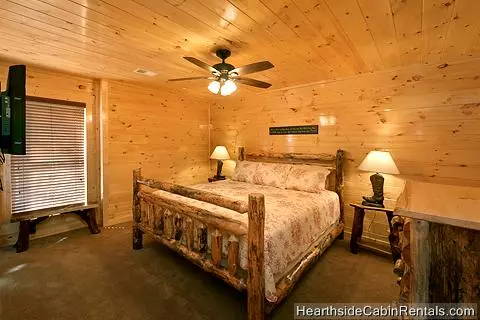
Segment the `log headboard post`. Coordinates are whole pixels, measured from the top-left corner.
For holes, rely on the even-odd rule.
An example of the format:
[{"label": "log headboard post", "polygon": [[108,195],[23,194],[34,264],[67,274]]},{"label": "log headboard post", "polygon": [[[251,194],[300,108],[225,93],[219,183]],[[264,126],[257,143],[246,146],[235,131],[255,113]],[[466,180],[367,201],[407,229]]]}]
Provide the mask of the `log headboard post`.
[{"label": "log headboard post", "polygon": [[340,211],[340,222],[344,222],[344,213],[343,192],[344,170],[343,170],[345,154],[344,150],[339,149],[336,154],[335,167],[335,175],[336,173],[335,182],[335,191],[338,195],[339,199]]},{"label": "log headboard post", "polygon": [[248,276],[247,280],[248,296],[248,320],[263,320],[265,307],[264,305],[265,293],[264,262],[264,236],[265,214],[265,202],[263,194],[254,193],[249,195],[248,226]]},{"label": "log headboard post", "polygon": [[133,224],[133,249],[138,250],[143,248],[143,233],[138,227],[138,225],[141,221],[141,213],[140,200],[138,194],[140,190],[140,185],[138,181],[143,179],[141,175],[141,170],[142,169],[138,168],[133,170],[133,182],[132,180],[133,186],[132,206]]},{"label": "log headboard post", "polygon": [[237,152],[238,150],[237,159],[238,161],[242,161],[246,159],[245,158],[244,147],[242,146],[240,147],[238,147]]}]

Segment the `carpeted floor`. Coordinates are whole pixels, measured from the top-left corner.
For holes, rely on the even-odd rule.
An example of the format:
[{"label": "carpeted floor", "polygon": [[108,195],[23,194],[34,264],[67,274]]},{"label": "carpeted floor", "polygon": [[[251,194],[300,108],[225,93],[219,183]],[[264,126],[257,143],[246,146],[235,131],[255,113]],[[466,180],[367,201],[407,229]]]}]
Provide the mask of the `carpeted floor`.
[{"label": "carpeted floor", "polygon": [[[12,248],[0,249],[0,320],[95,319],[101,320],[195,319],[246,319],[246,296],[238,292],[192,265],[180,257],[146,237],[144,242],[145,248],[140,251],[131,251],[131,228],[127,224],[104,230],[100,235],[91,235],[84,229],[33,241],[29,251],[18,255]],[[337,240],[300,282],[283,305],[274,312],[271,319],[293,319],[293,304],[297,302],[392,302],[398,294],[391,259],[362,251],[357,256],[348,252],[348,242]]]}]

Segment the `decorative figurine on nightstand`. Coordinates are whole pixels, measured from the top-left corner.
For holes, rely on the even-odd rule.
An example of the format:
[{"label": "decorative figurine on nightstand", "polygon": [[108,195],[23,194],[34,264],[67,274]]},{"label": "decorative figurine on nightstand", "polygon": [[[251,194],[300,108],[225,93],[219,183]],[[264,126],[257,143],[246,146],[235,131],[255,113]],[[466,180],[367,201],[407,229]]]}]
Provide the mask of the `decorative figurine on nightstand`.
[{"label": "decorative figurine on nightstand", "polygon": [[218,160],[217,161],[217,170],[216,174],[213,178],[213,181],[220,180],[225,180],[225,176],[222,176],[221,172],[222,170],[223,164],[223,160],[227,160],[230,159],[229,153],[228,152],[225,146],[216,146],[213,152],[210,157],[210,159]]},{"label": "decorative figurine on nightstand", "polygon": [[363,196],[363,201],[361,205],[375,207],[384,208],[383,200],[384,201],[383,189],[384,185],[384,177],[379,173],[392,174],[399,174],[399,171],[391,155],[388,151],[370,151],[368,154],[359,166],[358,169],[364,171],[377,172],[370,176],[373,192],[373,196]]}]

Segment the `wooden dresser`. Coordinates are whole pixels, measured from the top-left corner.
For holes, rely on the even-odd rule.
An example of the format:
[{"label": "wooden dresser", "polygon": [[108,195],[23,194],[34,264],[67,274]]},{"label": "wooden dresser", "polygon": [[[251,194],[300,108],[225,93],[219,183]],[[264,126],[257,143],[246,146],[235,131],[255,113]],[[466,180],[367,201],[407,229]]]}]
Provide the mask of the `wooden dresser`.
[{"label": "wooden dresser", "polygon": [[402,251],[402,259],[395,262],[395,271],[399,276],[399,283],[401,288],[400,297],[400,302],[421,303],[480,303],[480,188],[443,185],[415,182],[408,182],[398,201],[393,222],[394,233],[399,235],[399,246]]}]

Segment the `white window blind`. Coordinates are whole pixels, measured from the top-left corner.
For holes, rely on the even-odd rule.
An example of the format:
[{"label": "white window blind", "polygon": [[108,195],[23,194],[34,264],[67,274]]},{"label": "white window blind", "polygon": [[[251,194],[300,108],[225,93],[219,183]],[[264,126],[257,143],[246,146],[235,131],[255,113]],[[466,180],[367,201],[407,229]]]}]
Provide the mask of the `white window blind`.
[{"label": "white window blind", "polygon": [[40,209],[51,208],[65,205],[86,203],[86,160],[85,107],[65,105],[54,103],[27,101],[26,110],[26,146],[27,154],[23,156],[15,155],[11,156],[12,206],[12,214]]}]

